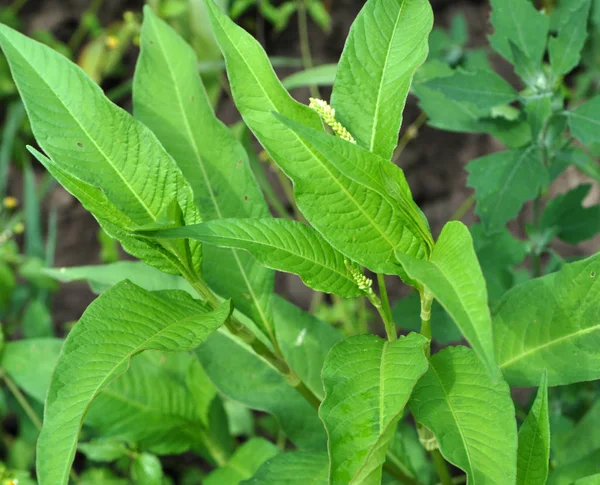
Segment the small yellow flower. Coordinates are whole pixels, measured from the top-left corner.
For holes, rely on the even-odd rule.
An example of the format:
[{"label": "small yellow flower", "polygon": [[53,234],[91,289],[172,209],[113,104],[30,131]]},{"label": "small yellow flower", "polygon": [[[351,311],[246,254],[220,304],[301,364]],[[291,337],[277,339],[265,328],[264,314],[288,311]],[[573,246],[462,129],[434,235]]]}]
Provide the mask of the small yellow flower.
[{"label": "small yellow flower", "polygon": [[109,49],[113,49],[117,48],[119,44],[119,40],[114,36],[108,36],[106,39],[106,45]]},{"label": "small yellow flower", "polygon": [[12,209],[16,208],[18,204],[18,200],[14,197],[12,196],[8,196],[4,198],[3,203],[4,207],[8,209]]},{"label": "small yellow flower", "polygon": [[316,111],[322,119],[333,131],[337,136],[352,143],[357,143],[353,137],[343,125],[335,119],[335,109],[329,105],[326,101],[314,98],[310,98],[310,102],[309,107]]},{"label": "small yellow flower", "polygon": [[24,232],[25,228],[24,224],[20,222],[16,223],[13,229],[13,230],[15,234],[21,234]]}]

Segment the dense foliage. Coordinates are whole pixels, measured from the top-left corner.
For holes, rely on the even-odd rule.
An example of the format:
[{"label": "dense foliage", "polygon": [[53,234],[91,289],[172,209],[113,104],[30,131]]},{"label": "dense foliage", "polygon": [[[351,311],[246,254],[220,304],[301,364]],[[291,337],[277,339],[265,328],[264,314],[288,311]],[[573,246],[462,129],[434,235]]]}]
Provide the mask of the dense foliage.
[{"label": "dense foliage", "polygon": [[[468,49],[464,21],[457,20],[449,33],[433,28],[433,14],[428,0],[368,0],[354,22],[335,72],[330,104],[314,97],[308,105],[297,102],[278,79],[260,43],[211,0],[203,5],[216,42],[225,60],[230,92],[244,123],[291,184],[298,218],[272,217],[246,128],[223,125],[213,111],[214,92],[204,87],[195,50],[149,6],[145,7],[133,88],[133,115],[112,103],[89,75],[55,50],[1,24],[0,41],[40,149],[27,147],[44,168],[94,216],[105,233],[138,260],[89,267],[50,269],[56,236],[29,235],[24,258],[11,238],[20,219],[6,219],[0,249],[9,256],[0,261],[0,275],[14,287],[15,264],[30,277],[22,339],[4,342],[0,364],[6,382],[34,425],[43,405],[43,424],[37,438],[36,469],[38,484],[125,483],[124,470],[135,484],[167,484],[159,457],[190,452],[201,457],[204,468],[190,468],[178,483],[233,484],[452,484],[455,466],[470,484],[588,484],[600,477],[600,412],[597,381],[600,377],[600,254],[566,261],[551,244],[557,239],[574,246],[600,233],[600,206],[584,204],[591,187],[583,184],[551,200],[548,187],[571,165],[600,183],[600,170],[594,158],[600,146],[600,96],[593,97],[595,61],[599,50],[600,1],[562,0],[550,11],[537,10],[529,0],[492,0],[490,48],[510,63],[521,80],[517,88],[494,71],[485,53]],[[456,219],[435,236],[396,163],[404,145],[397,143],[406,99],[412,91],[431,126],[450,131],[490,133],[507,149],[471,161],[467,167],[479,223],[469,228]],[[358,303],[345,308],[341,331],[274,293],[275,270],[295,274],[311,289]],[[45,306],[55,281],[87,280],[99,295],[63,340],[56,338]],[[321,66],[304,72],[286,85],[326,84],[332,69]],[[358,322],[364,300],[380,315],[386,337]],[[526,240],[518,240],[507,227],[532,200]],[[392,307],[385,285],[393,277],[415,290]],[[71,469],[78,453],[103,466],[87,467],[83,479]],[[302,4],[326,28],[329,20],[319,1]],[[40,195],[26,171],[30,208],[38,207]],[[1,302],[3,318],[16,320],[12,298]],[[510,391],[517,386],[538,388],[524,397]],[[29,219],[35,229],[40,214],[31,208]],[[253,2],[235,2],[240,15]],[[32,480],[7,473],[6,479]]]}]

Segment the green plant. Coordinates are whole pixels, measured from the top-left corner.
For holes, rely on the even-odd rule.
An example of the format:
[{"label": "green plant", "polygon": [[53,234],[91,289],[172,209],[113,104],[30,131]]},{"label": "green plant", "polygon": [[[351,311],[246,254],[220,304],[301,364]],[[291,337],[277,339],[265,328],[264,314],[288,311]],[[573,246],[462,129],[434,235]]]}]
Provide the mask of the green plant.
[{"label": "green plant", "polygon": [[[558,422],[553,403],[569,408],[569,395],[550,394],[548,388],[600,379],[598,308],[600,255],[563,265],[558,271],[513,286],[490,307],[482,254],[503,269],[532,253],[535,273],[544,244],[522,245],[503,230],[506,222],[550,180],[549,166],[555,147],[568,148],[552,121],[557,113],[583,143],[597,140],[597,97],[566,115],[556,105],[555,80],[577,64],[578,54],[564,49],[561,32],[550,43],[551,69],[539,85],[548,19],[526,0],[511,0],[512,16],[503,2],[494,1],[492,46],[534,77],[538,96],[518,93],[490,70],[475,75],[458,71],[442,82],[422,69],[416,88],[449,99],[454,107],[474,106],[464,124],[499,133],[518,109],[500,105],[522,100],[529,118],[510,132],[515,149],[502,153],[496,168],[530,166],[528,185],[505,179],[503,185],[518,194],[487,211],[484,183],[499,183],[494,172],[475,183],[483,223],[471,231],[459,221],[448,222],[435,241],[426,218],[413,199],[402,170],[392,163],[404,106],[414,74],[426,58],[433,14],[427,0],[368,0],[351,29],[333,85],[332,106],[315,99],[310,107],[294,101],[279,81],[259,43],[207,0],[206,5],[216,39],[225,58],[232,95],[245,123],[292,183],[295,202],[307,222],[271,218],[243,146],[216,117],[197,72],[195,52],[147,6],[141,36],[142,49],[133,84],[134,117],[111,103],[93,81],[61,55],[2,25],[0,42],[24,102],[36,140],[45,153],[29,148],[46,169],[92,213],[104,230],[140,261],[51,272],[61,279],[87,279],[100,294],[66,338],[50,379],[50,357],[35,381],[20,384],[38,401],[45,396],[44,423],[37,445],[37,472],[40,485],[67,484],[77,449],[92,461],[113,463],[92,472],[118,481],[127,469],[136,483],[164,483],[159,456],[191,450],[215,468],[208,476],[194,469],[180,479],[206,483],[288,484],[310,481],[321,484],[454,483],[448,462],[464,472],[469,483],[545,484],[550,465],[550,421]],[[274,269],[299,275],[308,287],[343,298],[366,298],[381,317],[387,339],[373,333],[345,336],[274,294]],[[599,449],[594,445],[572,446],[598,419],[596,409],[577,399],[554,443],[551,483],[567,483],[596,474]],[[398,277],[419,294],[420,331],[397,337],[403,313],[392,314],[385,277]],[[437,314],[451,319],[471,347],[452,346],[436,352],[431,343],[442,320],[431,320]],[[521,410],[519,432],[509,386],[539,387],[529,412]],[[564,212],[547,206],[548,226],[560,228]],[[268,412],[276,421],[249,419],[248,409]],[[575,15],[564,22],[570,33],[582,20]],[[240,444],[233,437],[253,434],[258,427],[260,435]],[[527,101],[541,104],[538,117]],[[543,215],[534,228],[543,231]]]}]

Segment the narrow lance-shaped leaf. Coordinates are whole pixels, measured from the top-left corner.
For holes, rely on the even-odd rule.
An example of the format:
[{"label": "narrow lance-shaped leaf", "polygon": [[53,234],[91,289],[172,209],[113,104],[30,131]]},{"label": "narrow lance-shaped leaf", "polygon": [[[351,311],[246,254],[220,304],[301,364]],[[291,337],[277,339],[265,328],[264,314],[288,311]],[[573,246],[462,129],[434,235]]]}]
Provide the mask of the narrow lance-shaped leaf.
[{"label": "narrow lance-shaped leaf", "polygon": [[454,320],[491,376],[496,376],[497,370],[494,355],[491,320],[488,304],[486,285],[473,245],[473,240],[467,227],[459,221],[447,223],[442,230],[429,261],[422,261],[396,252],[396,256],[409,276],[419,282],[430,291]]},{"label": "narrow lance-shaped leaf", "polygon": [[175,198],[182,209],[187,223],[199,222],[199,216],[193,205],[192,194],[173,161],[151,131],[105,97],[99,87],[77,66],[55,51],[5,26],[0,26],[0,43],[9,61],[13,75],[27,110],[34,134],[39,144],[62,172],[100,190],[117,210],[139,226],[156,222]]},{"label": "narrow lance-shaped leaf", "polygon": [[[374,179],[385,168],[373,168],[385,166],[398,172],[385,178],[399,187],[397,192],[407,200],[398,201],[399,211],[414,212],[417,208],[407,209],[412,200],[404,177],[398,169],[375,155],[348,142],[323,133],[319,117],[313,110],[294,101],[279,82],[260,44],[215,7],[211,0],[207,1],[215,35],[225,55],[230,83],[234,99],[246,123],[285,173],[293,180],[296,200],[303,214],[331,245],[350,258],[375,271],[393,270],[392,265],[386,263],[395,249],[416,254],[425,254],[427,244],[411,232],[415,219],[399,218],[388,204],[382,204],[382,199],[392,197],[381,193],[382,182]],[[354,180],[362,165],[363,176],[359,182]],[[301,129],[308,130],[308,135],[300,133]],[[273,112],[285,118],[274,118]],[[369,177],[372,181],[366,184],[364,179]]]},{"label": "narrow lance-shaped leaf", "polygon": [[319,410],[319,414],[328,432],[328,445],[330,460],[330,484],[335,485],[377,485],[381,483],[382,469],[387,449],[415,384],[426,371],[428,364],[424,349],[427,342],[421,335],[414,333],[389,343],[374,335],[360,335],[344,339],[331,349],[324,364],[322,374],[326,395]]},{"label": "narrow lance-shaped leaf", "polygon": [[518,437],[517,478],[517,485],[545,485],[548,474],[550,449],[550,431],[548,405],[548,398],[547,377],[545,372],[542,377],[535,401],[526,419],[519,430]]},{"label": "narrow lance-shaped leaf", "polygon": [[475,212],[479,215],[487,232],[497,232],[502,230],[507,222],[517,216],[524,203],[538,196],[541,189],[550,182],[548,171],[541,161],[540,151],[533,145],[526,148],[504,151],[473,160],[467,167],[469,173],[468,186],[474,188],[477,204]]},{"label": "narrow lance-shaped leaf", "polygon": [[569,127],[573,136],[586,145],[600,142],[600,95],[593,98],[572,111],[568,112],[568,117]]},{"label": "narrow lance-shaped leaf", "polygon": [[585,43],[587,36],[587,22],[591,4],[591,0],[572,0],[569,2],[563,2],[565,7],[560,9],[561,15],[560,24],[558,30],[558,35],[549,39],[549,54],[551,67],[555,75],[560,76],[567,74],[576,67],[580,59],[580,55]]},{"label": "narrow lance-shaped leaf", "polygon": [[493,71],[481,70],[469,72],[458,69],[451,76],[435,78],[424,83],[425,87],[442,93],[447,97],[455,101],[471,103],[480,109],[488,110],[497,106],[508,104],[514,101],[518,97],[518,93],[501,77]]},{"label": "narrow lance-shaped leaf", "polygon": [[[155,238],[190,238],[208,244],[229,248],[235,248],[248,251],[267,267],[299,275],[308,286],[318,291],[335,294],[344,297],[355,297],[362,294],[346,265],[344,256],[329,245],[315,229],[295,221],[268,218],[270,219],[226,219],[189,226],[147,233],[148,236]],[[357,265],[353,264],[354,269],[359,270]]]},{"label": "narrow lance-shaped leaf", "polygon": [[489,37],[491,46],[499,53],[510,62],[514,62],[513,52],[510,45],[512,41],[536,66],[540,66],[546,47],[546,41],[550,24],[549,18],[544,14],[536,9],[530,0],[491,0],[492,9],[491,22],[495,33]]},{"label": "narrow lance-shaped leaf", "polygon": [[[104,231],[112,237],[118,240],[126,251],[148,264],[157,268],[166,273],[178,273],[178,262],[174,256],[158,244],[146,238],[137,238],[131,235],[130,230],[124,229],[136,227],[135,223],[129,218],[120,212],[112,202],[107,198],[105,194],[96,187],[70,175],[59,167],[56,163],[33,148],[27,147],[34,157],[41,163],[63,187],[76,197],[88,211],[92,213]],[[195,268],[200,271],[201,255],[201,246],[197,244],[194,253]]]},{"label": "narrow lance-shaped leaf", "polygon": [[241,485],[304,485],[308,484],[315,485],[328,485],[328,458],[326,453],[296,452],[290,452],[286,453],[281,453],[266,461],[257,471],[252,478],[241,483]]},{"label": "narrow lance-shaped leaf", "polygon": [[493,312],[494,344],[497,360],[507,381],[513,386],[536,386],[543,372],[547,368],[549,386],[563,385],[600,378],[600,357],[597,351],[600,345],[600,323],[597,318],[600,307],[598,296],[600,289],[600,253],[585,260],[565,265],[558,272],[520,284],[508,292]]},{"label": "narrow lance-shaped leaf", "polygon": [[389,160],[397,144],[402,118],[402,113],[414,73],[427,57],[428,47],[428,38],[434,20],[431,7],[428,0],[368,0],[352,25],[340,60],[332,94],[332,104],[339,116],[339,120],[352,134],[361,146]]},{"label": "narrow lance-shaped leaf", "polygon": [[[197,70],[197,59],[193,49],[167,24],[156,16],[150,7],[145,6],[141,38],[141,52],[134,77],[133,98],[135,117],[153,130],[180,168],[192,188],[196,205],[204,220],[218,219],[228,217],[269,217],[269,211],[251,171],[246,152],[231,132],[215,115]],[[236,308],[252,318],[261,329],[270,336],[273,330],[268,299],[275,289],[273,272],[263,267],[248,253],[211,246],[204,250],[203,275],[212,288],[223,297],[232,299]]]},{"label": "narrow lance-shaped leaf", "polygon": [[411,397],[409,405],[417,423],[432,432],[445,459],[466,472],[468,484],[514,484],[516,479],[517,447],[517,433],[513,404],[508,385],[500,378],[494,383],[472,350],[464,347],[448,347],[431,357],[429,370],[419,381]]},{"label": "narrow lance-shaped leaf", "polygon": [[37,445],[37,469],[40,485],[61,485],[67,483],[71,465],[74,458],[78,435],[85,414],[94,397],[116,376],[126,370],[130,358],[143,350],[186,351],[196,347],[221,325],[231,312],[231,305],[227,301],[213,311],[184,293],[176,292],[150,293],[126,281],[111,288],[90,305],[65,342],[53,375],[45,405],[44,424]]}]

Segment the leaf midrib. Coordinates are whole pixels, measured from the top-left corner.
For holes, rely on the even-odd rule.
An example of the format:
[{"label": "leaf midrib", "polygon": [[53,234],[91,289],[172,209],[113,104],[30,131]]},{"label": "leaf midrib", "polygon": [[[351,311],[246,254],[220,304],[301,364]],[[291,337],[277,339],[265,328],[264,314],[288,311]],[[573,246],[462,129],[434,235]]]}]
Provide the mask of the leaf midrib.
[{"label": "leaf midrib", "polygon": [[[186,129],[186,134],[192,146],[193,151],[201,171],[212,202],[214,206],[219,219],[223,218],[220,206],[215,195],[207,173],[195,139],[193,135],[187,113],[184,108],[182,99],[174,73],[172,66],[164,49],[160,36],[156,30],[154,30],[156,38],[160,48],[159,50],[165,60],[177,98],[180,112],[184,121]],[[267,331],[271,334],[273,326],[268,318],[260,300],[259,300],[240,260],[238,252],[234,249],[230,248],[237,266],[256,309],[257,309],[264,326]],[[154,26],[154,22],[150,25]]]},{"label": "leaf midrib", "polygon": [[[83,422],[83,418],[87,413],[91,404],[107,383],[113,376],[115,370],[138,353],[148,349],[144,347],[163,332],[172,328],[173,326],[181,324],[189,320],[195,319],[202,315],[206,315],[209,313],[198,313],[175,321],[172,323],[167,325],[135,347],[135,349],[126,354],[112,369],[95,388],[92,396],[88,401],[78,425],[80,431]],[[61,483],[64,483],[67,478],[70,471],[70,467],[66,467],[61,477],[62,479]],[[77,435],[75,435],[71,441],[72,441],[70,448],[71,452],[76,447]],[[46,400],[46,408],[49,408],[50,404]],[[56,403],[55,399],[52,404]]]},{"label": "leaf midrib", "polygon": [[54,96],[60,103],[71,117],[77,124],[86,136],[122,181],[144,209],[155,222],[158,218],[145,203],[113,163],[112,161],[98,145],[94,139],[84,127],[70,109],[56,93],[52,87],[43,76],[40,75],[31,62],[26,57],[22,55],[20,51],[7,35],[3,35],[0,31],[0,33],[11,45],[16,52],[37,75],[47,87]]},{"label": "leaf midrib", "polygon": [[[354,204],[361,213],[368,219],[372,226],[392,248],[392,250],[395,249],[394,244],[390,241],[385,233],[363,209],[336,177],[335,178],[329,168],[325,165],[296,133],[295,131],[290,129],[296,138],[319,163],[327,172],[333,180]],[[275,104],[271,100],[271,98],[265,90],[255,73],[244,57],[223,27],[220,20],[218,20],[221,30],[227,38],[251,73],[258,85],[273,108],[278,112],[280,112]]]},{"label": "leaf midrib", "polygon": [[[342,271],[334,266],[329,266],[320,261],[308,257],[308,256],[295,252],[290,249],[275,245],[266,241],[259,241],[255,239],[248,239],[238,236],[231,236],[215,235],[216,238],[225,240],[229,240],[233,242],[240,241],[260,246],[263,246],[268,249],[272,249],[310,262],[316,265],[333,272],[340,276],[349,282],[356,286],[354,280],[348,276],[347,272]],[[211,235],[207,235],[207,239],[209,239]],[[209,241],[207,244],[211,244]]]},{"label": "leaf midrib", "polygon": [[369,151],[373,152],[374,145],[377,132],[379,111],[380,109],[380,102],[383,89],[384,80],[386,77],[391,50],[391,47],[395,38],[398,25],[407,0],[404,0],[401,5],[394,24],[390,41],[387,46],[386,54],[383,65],[382,74],[379,81],[375,105],[375,112],[373,118],[373,123],[370,142],[369,145]]},{"label": "leaf midrib", "polygon": [[579,336],[594,332],[600,330],[600,324],[584,329],[580,329],[579,331],[565,335],[553,340],[547,342],[541,345],[532,348],[506,361],[499,365],[501,369],[511,365],[518,361],[531,355],[537,352],[552,346]]}]

